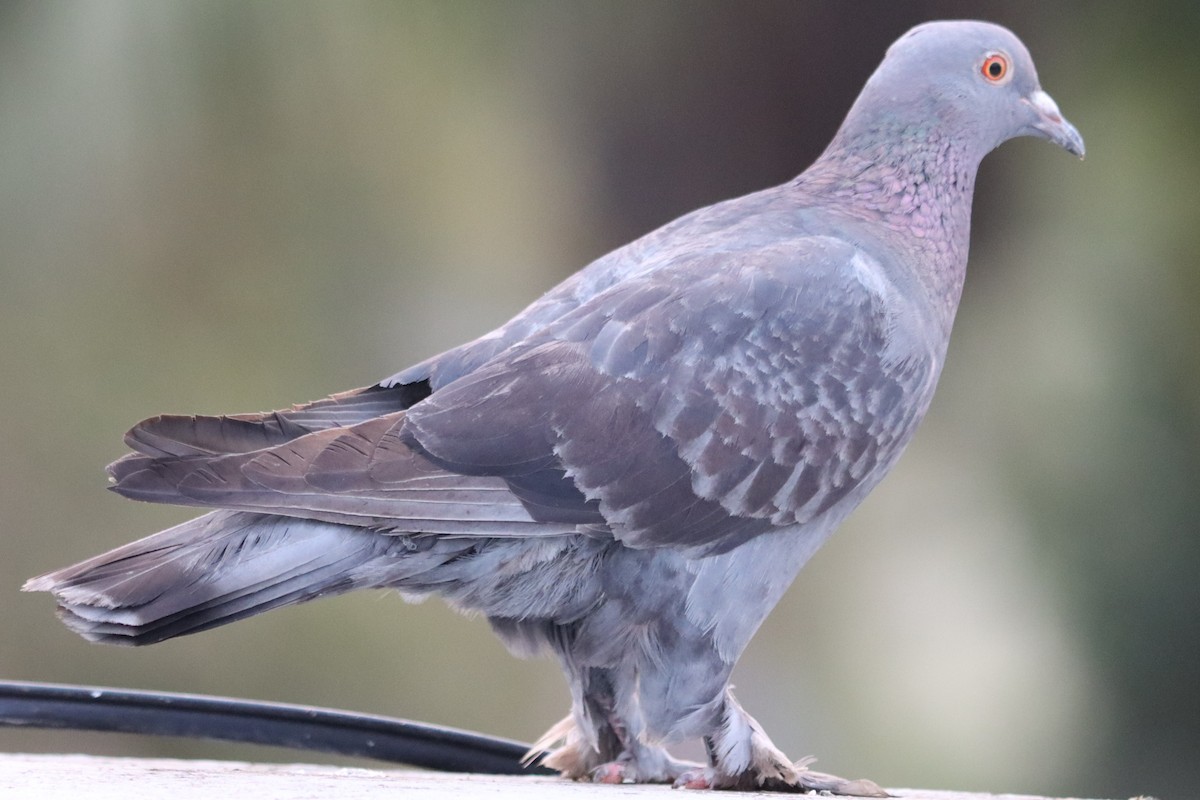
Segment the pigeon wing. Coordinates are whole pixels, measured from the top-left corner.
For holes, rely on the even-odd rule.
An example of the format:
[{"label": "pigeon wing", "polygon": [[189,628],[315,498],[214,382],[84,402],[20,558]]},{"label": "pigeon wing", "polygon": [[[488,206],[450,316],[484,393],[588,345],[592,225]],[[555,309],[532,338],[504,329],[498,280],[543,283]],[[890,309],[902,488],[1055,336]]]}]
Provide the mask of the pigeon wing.
[{"label": "pigeon wing", "polygon": [[125,435],[125,444],[138,454],[152,458],[210,456],[234,453],[246,453],[276,446],[316,431],[353,425],[408,408],[429,394],[428,382],[417,380],[411,383],[391,386],[374,385],[344,392],[284,410],[230,415],[160,415],[141,421]]},{"label": "pigeon wing", "polygon": [[878,264],[846,244],[826,237],[808,237],[742,252],[694,255],[629,279],[599,294],[493,359],[408,408],[345,427],[326,427],[262,449],[224,454],[134,455],[111,466],[117,492],[138,499],[279,513],[398,531],[495,536],[549,535],[581,530],[610,533],[632,547],[681,546],[723,551],[767,530],[813,520],[895,459],[923,412],[938,361],[901,292],[886,281]]},{"label": "pigeon wing", "polygon": [[723,551],[769,529],[811,521],[894,461],[926,408],[939,359],[920,317],[876,262],[846,243],[826,237],[806,237],[741,252],[696,255],[625,281],[583,304],[519,346],[430,396],[407,412],[400,437],[434,463],[456,474],[502,476],[515,491],[566,511],[593,504],[617,538],[634,547],[681,546]]}]

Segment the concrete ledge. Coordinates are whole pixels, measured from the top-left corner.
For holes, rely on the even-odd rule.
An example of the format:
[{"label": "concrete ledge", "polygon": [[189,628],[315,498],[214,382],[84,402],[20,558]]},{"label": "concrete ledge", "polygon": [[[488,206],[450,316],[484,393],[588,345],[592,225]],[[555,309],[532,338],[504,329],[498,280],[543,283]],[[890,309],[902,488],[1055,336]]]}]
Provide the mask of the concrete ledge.
[{"label": "concrete ledge", "polygon": [[[342,768],[301,764],[259,764],[240,762],[96,757],[80,755],[0,754],[0,796],[8,800],[178,800],[257,798],[261,800],[365,800],[372,797],[380,800],[454,798],[461,800],[558,800],[569,797],[590,800],[618,800],[631,797],[682,800],[688,797],[730,798],[735,797],[784,798],[784,794],[683,793],[663,786],[603,785],[572,783],[551,777],[470,775],[402,770]],[[1027,795],[1001,795],[901,789],[888,789],[894,795],[911,800],[1051,800]]]}]

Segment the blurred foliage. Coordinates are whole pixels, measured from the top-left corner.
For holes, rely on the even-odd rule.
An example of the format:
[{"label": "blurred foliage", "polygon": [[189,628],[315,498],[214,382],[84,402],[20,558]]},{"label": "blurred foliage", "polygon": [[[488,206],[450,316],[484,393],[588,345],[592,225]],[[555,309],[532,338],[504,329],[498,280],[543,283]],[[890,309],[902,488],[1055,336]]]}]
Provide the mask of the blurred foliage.
[{"label": "blurred foliage", "polygon": [[[104,494],[101,466],[121,453],[120,432],[150,413],[236,411],[276,407],[364,384],[491,327],[591,258],[693,207],[791,178],[819,152],[889,42],[915,22],[969,15],[1007,23],[1031,46],[1047,88],[1088,139],[1084,165],[1040,142],[1018,141],[988,158],[979,182],[970,278],[942,386],[927,424],[901,465],[808,569],[760,633],[736,675],[743,702],[794,757],[817,751],[824,767],[898,785],[1104,796],[1192,797],[1200,780],[1200,624],[1200,337],[1197,203],[1200,109],[1188,77],[1200,31],[1200,6],[1191,2],[1000,3],[616,2],[30,2],[0,6],[0,442],[0,583],[7,599],[0,625],[0,676],[216,693],[371,710],[532,739],[564,713],[568,698],[553,664],[511,660],[479,621],[463,621],[435,602],[411,608],[392,595],[353,596],[291,609],[141,651],[87,646],[53,621],[47,597],[18,595],[21,580],[188,517],[188,511],[132,504]],[[0,748],[265,757],[218,745],[0,731]]]}]

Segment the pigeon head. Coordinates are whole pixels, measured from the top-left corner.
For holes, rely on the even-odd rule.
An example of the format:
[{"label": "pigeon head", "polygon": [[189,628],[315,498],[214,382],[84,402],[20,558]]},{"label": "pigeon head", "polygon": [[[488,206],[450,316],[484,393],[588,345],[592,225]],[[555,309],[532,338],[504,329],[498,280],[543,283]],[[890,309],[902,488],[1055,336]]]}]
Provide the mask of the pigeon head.
[{"label": "pigeon head", "polygon": [[1021,136],[1036,136],[1054,142],[1082,159],[1085,145],[1078,131],[1061,115],[1054,100],[1041,88],[1032,58],[1020,40],[1006,28],[990,23],[971,21],[940,21],[918,25],[894,43],[858,98],[839,134],[842,146],[865,145],[870,147],[884,140],[905,142],[918,149],[926,142],[939,150],[952,141],[956,150],[977,163],[990,151],[1009,139]]}]

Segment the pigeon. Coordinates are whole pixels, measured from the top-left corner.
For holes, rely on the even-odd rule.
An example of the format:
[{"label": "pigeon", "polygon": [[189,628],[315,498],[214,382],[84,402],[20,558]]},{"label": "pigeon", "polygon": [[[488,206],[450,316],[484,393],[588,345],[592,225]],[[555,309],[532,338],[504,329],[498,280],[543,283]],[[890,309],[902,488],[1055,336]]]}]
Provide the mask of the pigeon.
[{"label": "pigeon", "polygon": [[[920,24],[891,45],[824,153],[802,174],[782,185],[696,210],[592,262],[493,331],[368,386],[279,411],[221,416],[159,415],[137,424],[124,438],[132,452],[110,465],[111,489],[128,498],[212,509],[198,518],[25,583],[24,590],[52,592],[64,624],[91,641],[142,645],[204,630],[278,607],[367,587],[442,598],[456,609],[482,615],[514,654],[550,653],[560,663],[570,687],[572,708],[530,751],[565,777],[610,782],[668,782],[685,788],[758,789],[887,796],[873,781],[840,779],[786,758],[731,693],[730,673],[749,640],[808,559],[895,464],[928,409],[941,370],[965,275],[971,206],[978,165],[986,154],[1014,136],[1040,136],[1083,158],[1084,140],[1043,90],[1026,46],[1006,28],[973,20]],[[704,742],[707,764],[679,761],[666,747],[695,738]]]}]

